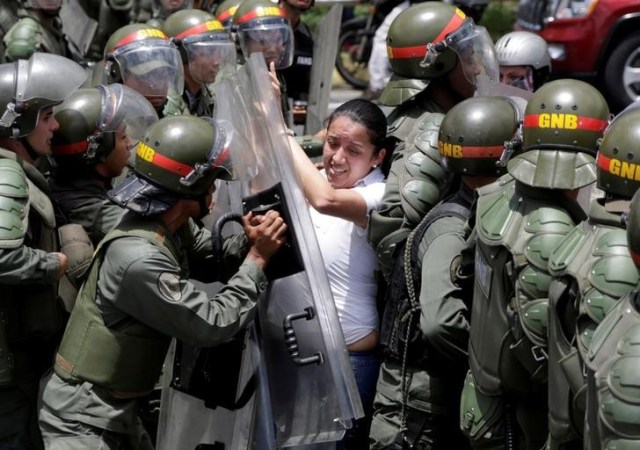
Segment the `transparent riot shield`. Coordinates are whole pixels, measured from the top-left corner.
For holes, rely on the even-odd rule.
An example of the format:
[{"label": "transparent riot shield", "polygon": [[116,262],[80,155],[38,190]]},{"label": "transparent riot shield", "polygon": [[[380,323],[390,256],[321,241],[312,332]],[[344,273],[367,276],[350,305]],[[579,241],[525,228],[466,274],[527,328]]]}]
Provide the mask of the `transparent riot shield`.
[{"label": "transparent riot shield", "polygon": [[[187,366],[207,365],[199,358],[168,361],[162,403],[157,448],[161,450],[186,449],[256,449],[265,450],[335,441],[341,439],[352,420],[363,416],[362,407],[322,260],[303,194],[293,167],[284,124],[262,56],[253,55],[241,70],[215,87],[216,117],[231,122],[238,133],[245,137],[253,166],[244,181],[221,185],[218,195],[220,208],[240,214],[248,209],[258,211],[277,206],[289,224],[291,255],[275,266],[292,266],[291,261],[298,258],[299,266],[287,272],[270,273],[271,283],[266,297],[260,300],[260,308],[254,326],[240,337],[243,350],[239,369],[230,377],[238,383],[213,383],[194,393],[175,379],[191,376]],[[218,355],[204,379],[219,376],[215,372],[233,371],[234,359]]]},{"label": "transparent riot shield", "polygon": [[328,110],[334,65],[338,49],[338,44],[343,6],[338,4],[333,6],[318,24],[313,49],[313,64],[311,72],[309,96],[307,106],[305,129],[305,134],[309,135],[317,133],[323,126]]}]

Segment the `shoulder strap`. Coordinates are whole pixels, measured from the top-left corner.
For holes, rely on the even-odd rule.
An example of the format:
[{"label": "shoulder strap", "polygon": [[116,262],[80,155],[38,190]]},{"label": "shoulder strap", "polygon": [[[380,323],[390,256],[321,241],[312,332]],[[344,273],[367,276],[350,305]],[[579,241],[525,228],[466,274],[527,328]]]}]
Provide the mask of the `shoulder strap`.
[{"label": "shoulder strap", "polygon": [[457,217],[464,221],[468,220],[471,214],[471,205],[465,205],[456,201],[455,197],[447,201],[443,201],[434,207],[411,233],[407,239],[406,245],[404,249],[403,262],[408,293],[410,302],[413,307],[419,307],[419,302],[416,296],[416,291],[419,285],[420,279],[420,273],[414,273],[413,268],[419,266],[418,255],[419,246],[417,244],[422,238],[430,226],[439,219],[446,217]]}]

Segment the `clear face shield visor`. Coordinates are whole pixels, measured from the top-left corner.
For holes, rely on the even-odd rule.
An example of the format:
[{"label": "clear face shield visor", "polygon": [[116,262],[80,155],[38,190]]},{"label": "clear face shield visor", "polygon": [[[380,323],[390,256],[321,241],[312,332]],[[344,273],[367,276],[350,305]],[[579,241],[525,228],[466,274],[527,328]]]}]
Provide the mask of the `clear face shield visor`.
[{"label": "clear face shield visor", "polygon": [[497,83],[499,79],[499,66],[495,53],[494,45],[485,27],[475,25],[472,19],[467,18],[460,28],[451,33],[447,34],[443,41],[427,44],[427,51],[423,60],[420,64],[424,67],[428,67],[435,62],[439,54],[448,48],[452,49],[458,56],[466,78],[471,83],[476,86],[482,83]]},{"label": "clear face shield visor", "polygon": [[266,19],[245,24],[239,26],[237,32],[238,37],[243,54],[247,60],[252,53],[262,52],[268,65],[273,61],[276,69],[283,69],[292,65],[294,46],[292,29],[287,19],[277,18],[272,19]]},{"label": "clear face shield visor", "polygon": [[126,86],[120,84],[98,85],[101,95],[101,103],[100,112],[95,127],[103,133],[121,133],[127,136],[132,145],[136,144],[142,137],[146,129],[158,120],[158,116],[152,105],[141,94]]},{"label": "clear face shield visor", "polygon": [[114,53],[115,60],[119,65],[124,84],[148,98],[165,98],[169,95],[181,95],[184,88],[184,78],[182,61],[179,53],[173,44],[168,41],[158,40],[142,41],[130,44],[118,50]]},{"label": "clear face shield visor", "polygon": [[215,179],[231,180],[234,179],[232,160],[232,153],[231,144],[233,141],[236,133],[234,128],[230,122],[223,120],[218,120],[209,118],[205,118],[213,127],[215,131],[215,139],[213,144],[206,157],[206,162],[195,164],[192,171],[180,179],[180,183],[188,187],[192,186],[201,179],[205,177],[211,177]]},{"label": "clear face shield visor", "polygon": [[228,34],[224,33],[212,33],[186,38],[182,40],[182,45],[186,51],[188,56],[188,66],[189,72],[192,78],[199,83],[204,84],[210,84],[214,82],[218,74],[234,72],[236,65],[236,52],[235,45]]}]

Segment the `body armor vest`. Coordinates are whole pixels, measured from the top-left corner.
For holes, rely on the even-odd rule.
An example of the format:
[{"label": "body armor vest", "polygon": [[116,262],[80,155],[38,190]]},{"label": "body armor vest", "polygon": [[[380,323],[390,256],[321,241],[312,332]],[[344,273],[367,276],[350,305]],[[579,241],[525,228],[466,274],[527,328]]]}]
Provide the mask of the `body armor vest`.
[{"label": "body armor vest", "polygon": [[377,256],[385,278],[389,278],[393,269],[395,248],[398,244],[404,242],[409,233],[442,198],[449,187],[449,176],[441,164],[437,146],[439,128],[443,118],[443,113],[422,112],[418,118],[406,117],[399,118],[393,123],[399,127],[394,132],[403,134],[407,129],[404,124],[410,122],[414,128],[408,133],[401,155],[394,155],[391,171],[386,183],[385,192],[380,210],[371,213],[370,240],[376,247]]},{"label": "body armor vest", "polygon": [[[547,268],[549,257],[558,244],[582,217],[575,217],[560,205],[562,193],[549,194],[521,184],[506,176],[496,183],[479,190],[476,227],[475,280],[471,323],[478,324],[470,328],[469,363],[479,390],[487,395],[525,395],[546,381],[546,342],[548,303],[547,298],[551,277]],[[578,205],[566,205],[578,211]]]},{"label": "body armor vest", "polygon": [[[15,349],[19,347],[27,350],[30,343],[37,346],[43,341],[51,341],[59,337],[64,325],[64,316],[61,306],[57,300],[57,283],[44,284],[34,282],[21,285],[0,285],[2,292],[0,299],[0,346],[4,347],[0,352],[0,385],[13,383],[30,374],[33,366],[27,359],[29,350],[21,351],[16,353]],[[29,198],[24,213],[29,220],[23,239],[15,242],[11,248],[17,248],[23,245],[48,252],[57,252],[58,248],[54,210],[48,194],[49,190],[45,178],[31,165],[23,161],[22,166],[27,176]],[[16,159],[15,153],[0,149],[0,158]]]},{"label": "body armor vest", "polygon": [[[585,356],[594,330],[619,299],[630,292],[639,282],[640,278],[628,251],[626,234],[624,229],[590,220],[579,224],[567,237],[554,252],[549,262],[549,268],[554,277],[566,277],[568,291],[564,294],[550,295],[549,352],[549,421],[551,434],[557,441],[562,442],[582,436],[586,403],[586,383],[583,376],[582,362]],[[616,220],[620,224],[620,217],[615,215]]]},{"label": "body armor vest", "polygon": [[[408,365],[415,367],[425,367],[428,361],[433,362],[434,355],[430,356],[429,345],[424,340],[419,326],[420,306],[418,297],[421,287],[421,261],[419,257],[419,245],[428,229],[437,220],[444,217],[456,217],[465,222],[469,218],[471,205],[463,197],[456,195],[447,201],[439,204],[428,213],[423,220],[412,232],[404,245],[398,249],[393,273],[388,290],[381,328],[381,345],[386,357],[402,362],[406,353]],[[441,366],[441,364],[432,364],[429,366]]]},{"label": "body armor vest", "polygon": [[110,232],[97,248],[88,276],[80,291],[55,361],[54,370],[64,380],[77,382],[88,381],[115,392],[129,396],[143,395],[152,390],[159,376],[171,338],[137,321],[133,321],[121,329],[115,330],[106,326],[95,302],[99,271],[108,243],[119,238],[134,236],[145,239],[165,255],[178,267],[182,257],[181,252],[173,246],[170,240],[158,235],[158,224],[153,221],[132,221]]},{"label": "body armor vest", "polygon": [[588,388],[587,425],[588,430],[585,434],[589,440],[586,448],[593,450],[599,449],[636,448],[640,445],[640,384],[638,375],[640,364],[640,320],[638,291],[634,291],[618,302],[598,327],[594,333],[586,359]]}]

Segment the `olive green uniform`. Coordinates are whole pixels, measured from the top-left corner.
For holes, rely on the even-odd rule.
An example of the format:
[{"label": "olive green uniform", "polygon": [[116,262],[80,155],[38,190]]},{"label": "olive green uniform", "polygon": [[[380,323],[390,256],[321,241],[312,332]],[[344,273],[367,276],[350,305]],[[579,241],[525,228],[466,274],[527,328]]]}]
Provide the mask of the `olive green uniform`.
[{"label": "olive green uniform", "polygon": [[[419,274],[419,307],[410,315],[403,315],[407,311],[399,306],[400,314],[395,314],[395,320],[386,319],[394,313],[389,310],[399,302],[388,298],[382,328],[383,336],[393,330],[396,338],[410,343],[404,374],[402,357],[385,352],[385,358],[381,366],[374,406],[374,413],[370,436],[371,449],[403,448],[403,438],[416,448],[464,449],[467,444],[458,427],[459,398],[467,365],[467,345],[469,328],[468,303],[470,296],[457,279],[459,256],[466,239],[466,218],[445,211],[447,203],[454,203],[469,213],[474,196],[469,188],[463,187],[456,196],[435,207],[425,220],[442,208],[444,216],[431,222],[419,241],[413,233],[408,242],[418,246],[419,263],[415,269]],[[406,328],[419,330],[415,340],[401,335]],[[401,256],[396,263],[403,270],[412,264]],[[403,412],[405,413],[407,430],[403,433]],[[413,321],[408,326],[401,323],[407,320]]]},{"label": "olive green uniform", "polygon": [[586,392],[586,381],[583,375],[583,366],[594,330],[619,299],[630,292],[640,281],[636,268],[628,252],[626,236],[620,213],[607,212],[601,199],[593,202],[589,212],[589,219],[576,227],[555,250],[549,261],[549,267],[554,277],[549,290],[550,313],[549,326],[549,404],[550,448],[572,448],[569,446],[580,446],[584,429]]},{"label": "olive green uniform", "polygon": [[190,114],[199,117],[212,117],[214,108],[213,92],[210,86],[203,85],[196,95],[192,95],[186,88],[182,96],[169,95],[163,110],[163,116]]},{"label": "olive green uniform", "polygon": [[57,299],[57,284],[60,267],[59,257],[53,253],[57,248],[53,208],[48,196],[48,187],[42,175],[31,165],[23,161],[17,161],[14,153],[0,149],[0,292],[0,444],[0,448],[12,448],[29,449],[42,447],[36,421],[36,402],[38,382],[43,373],[49,368],[64,324],[64,313]]},{"label": "olive green uniform", "polygon": [[[155,217],[139,218],[135,213],[128,213],[97,250],[86,280],[79,295],[56,359],[55,372],[49,375],[41,391],[43,408],[40,414],[40,423],[45,441],[53,448],[68,449],[97,448],[110,442],[138,442],[137,398],[152,390],[160,372],[171,336],[202,347],[212,346],[228,339],[253,319],[257,299],[266,290],[267,282],[263,271],[251,260],[241,260],[246,251],[246,239],[241,235],[226,241],[222,266],[218,265],[212,251],[210,233],[189,223],[172,235]],[[190,277],[206,282],[231,276],[220,293],[210,298],[188,281]]]},{"label": "olive green uniform", "polygon": [[4,42],[6,49],[3,58],[3,62],[11,62],[20,59],[29,59],[33,53],[38,52],[50,53],[68,57],[69,55],[66,42],[62,30],[61,22],[56,18],[53,27],[42,22],[35,12],[28,10],[20,10],[18,22],[13,25],[4,38]]},{"label": "olive green uniform", "polygon": [[557,190],[534,188],[506,176],[493,184],[478,190],[479,195],[474,233],[476,237],[474,290],[469,347],[470,374],[466,380],[461,403],[461,426],[472,442],[474,448],[503,448],[510,443],[517,448],[540,449],[547,439],[547,338],[548,292],[551,279],[547,265],[550,254],[579,221],[585,220],[584,213],[578,204]]},{"label": "olive green uniform", "polygon": [[587,420],[585,438],[585,448],[590,450],[601,449],[636,449],[640,443],[640,398],[638,394],[638,369],[639,361],[638,347],[640,343],[640,293],[636,290],[621,299],[595,330],[586,359],[588,390]]},{"label": "olive green uniform", "polygon": [[109,231],[113,229],[127,210],[110,201],[107,195],[107,190],[99,180],[87,178],[72,178],[67,176],[54,178],[50,182],[52,190],[52,196],[61,215],[58,220],[59,224],[68,223],[80,224],[86,231],[95,248]]}]

